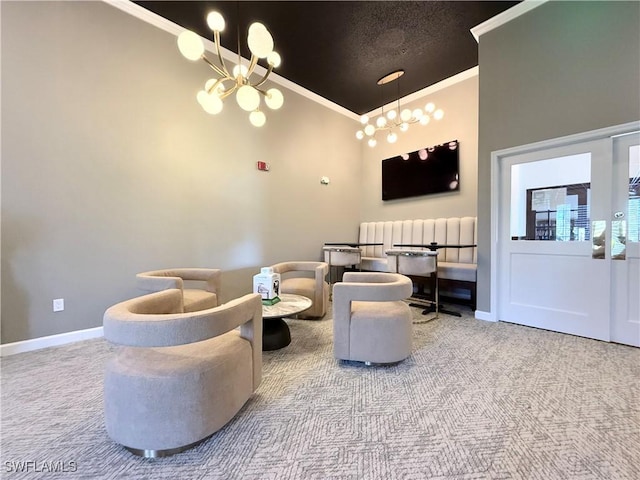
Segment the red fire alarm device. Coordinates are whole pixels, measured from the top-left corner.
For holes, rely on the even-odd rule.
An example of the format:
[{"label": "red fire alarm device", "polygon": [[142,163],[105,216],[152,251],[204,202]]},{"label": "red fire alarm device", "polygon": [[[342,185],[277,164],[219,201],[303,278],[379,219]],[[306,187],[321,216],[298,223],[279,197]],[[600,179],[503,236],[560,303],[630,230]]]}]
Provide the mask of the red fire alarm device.
[{"label": "red fire alarm device", "polygon": [[266,164],[268,163],[262,161],[258,161],[257,164],[257,165],[258,170],[265,171],[269,171],[269,164]]}]

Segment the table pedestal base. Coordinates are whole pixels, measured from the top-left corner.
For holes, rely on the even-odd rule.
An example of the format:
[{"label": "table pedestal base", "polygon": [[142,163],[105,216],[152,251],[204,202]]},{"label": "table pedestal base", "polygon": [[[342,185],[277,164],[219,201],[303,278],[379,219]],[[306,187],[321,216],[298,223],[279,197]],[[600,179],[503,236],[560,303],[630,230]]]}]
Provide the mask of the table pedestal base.
[{"label": "table pedestal base", "polygon": [[291,338],[289,326],[287,324],[282,318],[272,318],[270,319],[263,319],[263,351],[270,351],[280,349],[288,346],[291,342]]},{"label": "table pedestal base", "polygon": [[[428,305],[421,304],[417,303],[410,303],[409,306],[414,307],[421,308],[425,308],[421,314],[424,315],[431,313],[435,313],[436,309],[434,304]],[[443,305],[438,305],[437,311],[440,313],[447,314],[453,316],[460,317],[463,315],[459,312],[455,311],[446,309],[441,306]],[[436,318],[438,317],[433,317]]]}]

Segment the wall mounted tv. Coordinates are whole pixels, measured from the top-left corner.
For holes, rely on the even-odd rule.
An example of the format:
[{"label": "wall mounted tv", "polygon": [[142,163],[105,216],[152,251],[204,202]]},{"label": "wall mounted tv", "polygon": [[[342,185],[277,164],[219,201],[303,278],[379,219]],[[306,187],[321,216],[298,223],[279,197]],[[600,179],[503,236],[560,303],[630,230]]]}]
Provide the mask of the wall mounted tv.
[{"label": "wall mounted tv", "polygon": [[409,153],[382,160],[382,200],[390,200],[459,190],[459,142],[455,140],[439,145],[425,148]]}]

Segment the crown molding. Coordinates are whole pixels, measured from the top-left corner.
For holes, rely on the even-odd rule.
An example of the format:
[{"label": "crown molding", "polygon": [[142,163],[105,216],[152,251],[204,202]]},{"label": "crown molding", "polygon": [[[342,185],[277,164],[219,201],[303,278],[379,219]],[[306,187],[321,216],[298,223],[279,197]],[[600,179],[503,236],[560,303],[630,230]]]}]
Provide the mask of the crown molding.
[{"label": "crown molding", "polygon": [[[101,0],[106,3],[136,18],[177,37],[186,29],[128,0]],[[359,121],[359,115],[279,75],[275,71],[269,75],[269,80],[312,101],[349,118],[355,121]],[[477,38],[483,33],[525,13],[548,0],[524,0],[523,2],[472,29],[472,34],[477,28],[479,32]],[[438,91],[478,75],[478,65],[467,70],[399,99],[403,103],[409,103],[432,94]],[[221,53],[226,60],[234,61],[237,57],[237,53],[221,47]],[[215,54],[215,45],[211,40],[201,37],[207,51]],[[267,70],[257,64],[255,72],[262,76]],[[386,109],[392,107],[397,104],[397,99],[383,107]],[[373,115],[379,108],[370,111],[368,115]]]},{"label": "crown molding", "polygon": [[[452,76],[418,91],[401,98],[399,100],[402,104],[407,104],[432,94],[440,90],[444,89],[473,77],[478,76],[480,67],[476,66]],[[375,116],[381,108],[385,110],[396,108],[399,99],[397,99],[381,107],[379,107],[367,113],[368,116]]]},{"label": "crown molding", "polygon": [[475,39],[479,43],[481,35],[501,26],[551,0],[524,0],[524,1],[478,25],[470,30]]}]

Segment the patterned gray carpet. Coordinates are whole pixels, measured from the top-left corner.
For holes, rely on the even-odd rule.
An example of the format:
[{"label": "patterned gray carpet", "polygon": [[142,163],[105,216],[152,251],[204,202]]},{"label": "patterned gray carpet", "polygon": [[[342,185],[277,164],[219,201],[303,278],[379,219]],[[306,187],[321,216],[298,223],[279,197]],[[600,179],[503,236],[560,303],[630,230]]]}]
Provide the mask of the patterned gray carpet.
[{"label": "patterned gray carpet", "polygon": [[414,355],[396,367],[370,367],[332,359],[331,316],[321,321],[289,320],[293,341],[287,349],[264,353],[264,374],[262,386],[231,423],[195,449],[164,459],[140,459],[109,440],[103,425],[101,388],[104,364],[113,348],[100,339],[3,358],[1,368],[2,478],[170,479],[341,479],[345,480],[404,479],[640,479],[640,349],[512,325],[474,320],[470,313],[460,318],[448,316],[415,327]]}]

